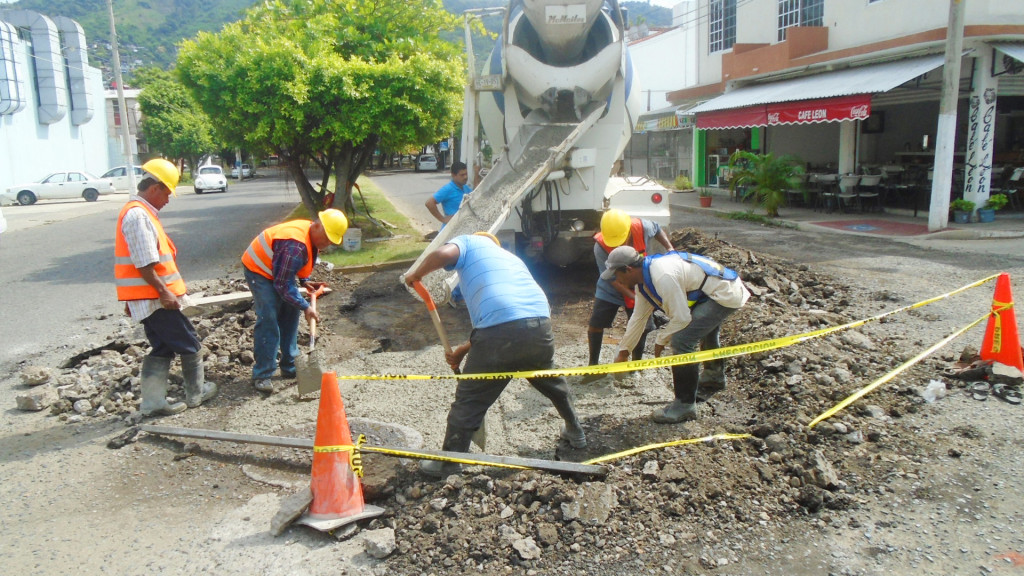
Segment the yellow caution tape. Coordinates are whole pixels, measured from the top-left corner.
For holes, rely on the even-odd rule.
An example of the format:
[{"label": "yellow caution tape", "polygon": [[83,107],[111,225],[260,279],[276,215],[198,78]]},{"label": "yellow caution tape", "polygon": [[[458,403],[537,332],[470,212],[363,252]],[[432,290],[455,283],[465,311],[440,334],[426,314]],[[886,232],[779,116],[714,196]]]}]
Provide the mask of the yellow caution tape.
[{"label": "yellow caution tape", "polygon": [[893,378],[943,346],[989,317],[988,313],[938,342],[888,373],[840,402],[836,405],[820,415],[808,424],[808,428],[812,428],[822,421],[832,416],[862,397]]},{"label": "yellow caution tape", "polygon": [[536,378],[598,374],[612,374],[654,368],[696,363],[762,352],[786,347],[873,322],[900,313],[925,306],[996,279],[999,275],[993,275],[944,294],[868,318],[841,325],[790,336],[786,336],[768,340],[690,353],[617,363],[570,368],[497,373],[423,375],[415,374],[337,375],[337,380],[442,380],[457,379],[492,380],[518,378]]},{"label": "yellow caution tape", "polygon": [[723,433],[710,436],[692,439],[685,439],[647,445],[612,454],[599,457],[582,462],[582,464],[590,465],[594,465],[631,456],[643,452],[676,446],[709,442],[717,440],[736,440],[752,438],[751,434],[743,434]]},{"label": "yellow caution tape", "polygon": [[991,353],[1000,353],[1002,346],[1002,332],[1001,313],[1008,310],[1011,310],[1014,306],[1013,302],[999,302],[994,300],[990,314],[993,318],[993,335],[991,349]]},{"label": "yellow caution tape", "polygon": [[362,478],[363,476],[363,470],[360,449],[367,441],[365,435],[360,434],[357,439],[355,445],[340,445],[318,446],[314,445],[313,449],[314,453],[329,453],[346,452],[350,453],[350,464],[356,476]]},{"label": "yellow caution tape", "polygon": [[537,469],[532,467],[514,464],[475,460],[471,458],[452,458],[440,456],[414,451],[408,451],[385,448],[366,446],[363,451],[401,457],[457,463],[467,465],[477,465],[518,470]]}]

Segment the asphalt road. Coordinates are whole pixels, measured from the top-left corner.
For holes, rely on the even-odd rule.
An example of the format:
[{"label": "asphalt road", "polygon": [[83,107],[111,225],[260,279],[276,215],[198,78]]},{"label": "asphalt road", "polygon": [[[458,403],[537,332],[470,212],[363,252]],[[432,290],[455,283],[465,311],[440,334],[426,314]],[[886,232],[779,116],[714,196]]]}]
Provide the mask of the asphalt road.
[{"label": "asphalt road", "polygon": [[424,204],[433,193],[450,181],[451,177],[449,172],[445,170],[434,172],[416,172],[410,169],[402,170],[376,171],[371,174],[372,182],[381,189],[395,206],[397,210],[405,214],[420,231],[424,233],[439,230],[440,223],[429,213]]},{"label": "asphalt road", "polygon": [[[114,228],[119,210],[127,200],[127,194],[114,194],[92,203],[77,200],[42,202],[32,206],[13,206],[3,208],[9,227],[0,237],[0,293],[3,305],[0,309],[0,369],[9,374],[21,362],[52,365],[88,347],[101,345],[123,317],[123,307],[117,304],[112,280]],[[190,187],[183,187],[161,212],[162,223],[179,250],[178,264],[187,282],[220,278],[238,274],[240,253],[260,230],[279,221],[301,201],[294,185],[282,178],[272,175],[242,182],[230,181],[228,193],[195,195]]]}]

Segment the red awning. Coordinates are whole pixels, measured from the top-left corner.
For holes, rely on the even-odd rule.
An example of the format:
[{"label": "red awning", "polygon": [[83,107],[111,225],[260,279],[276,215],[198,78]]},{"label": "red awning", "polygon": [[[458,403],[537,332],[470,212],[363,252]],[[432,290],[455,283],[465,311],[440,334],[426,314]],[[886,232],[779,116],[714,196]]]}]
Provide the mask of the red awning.
[{"label": "red awning", "polygon": [[808,100],[771,104],[767,104],[767,125],[773,125],[834,122],[849,120],[862,120],[868,118],[871,112],[871,94],[861,94],[857,95],[815,100]]},{"label": "red awning", "polygon": [[715,111],[697,114],[697,129],[715,129],[742,128],[768,125],[766,107],[762,105],[752,107]]}]

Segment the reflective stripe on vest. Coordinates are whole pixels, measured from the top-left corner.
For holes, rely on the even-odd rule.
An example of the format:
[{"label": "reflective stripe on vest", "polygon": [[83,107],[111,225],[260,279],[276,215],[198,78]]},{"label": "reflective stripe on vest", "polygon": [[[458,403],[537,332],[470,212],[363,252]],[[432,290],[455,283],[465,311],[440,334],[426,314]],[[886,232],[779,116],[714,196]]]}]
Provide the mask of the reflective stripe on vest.
[{"label": "reflective stripe on vest", "polygon": [[307,260],[303,267],[296,273],[298,278],[308,278],[312,273],[314,257],[314,251],[309,232],[312,222],[305,220],[293,220],[266,229],[253,240],[243,254],[241,260],[244,266],[249,270],[272,280],[274,279],[273,268],[273,242],[277,240],[294,240],[303,243],[307,250]]},{"label": "reflective stripe on vest", "polygon": [[[642,221],[638,218],[631,218],[630,232],[632,237],[632,247],[637,251],[640,256],[646,256],[646,244]],[[614,248],[609,246],[604,242],[603,233],[599,231],[594,236],[595,241],[602,247],[606,254],[611,252]],[[635,299],[624,297],[625,307],[632,310],[635,306]]]},{"label": "reflective stripe on vest", "polygon": [[708,277],[715,277],[727,281],[737,280],[738,276],[737,272],[718,263],[702,255],[683,252],[674,251],[666,253],[645,257],[642,267],[643,284],[638,287],[639,291],[657,310],[662,311],[662,299],[655,289],[650,272],[650,264],[657,258],[672,255],[679,257],[690,263],[698,265],[703,271],[705,276],[698,288],[687,292],[688,307],[692,308],[698,303],[706,301],[708,297],[703,291],[703,287]]},{"label": "reflective stripe on vest", "polygon": [[138,207],[143,209],[154,227],[157,237],[159,260],[155,263],[154,271],[173,294],[180,296],[186,293],[186,286],[176,266],[176,247],[166,234],[158,217],[147,205],[137,200],[128,202],[122,209],[118,217],[115,241],[115,263],[114,268],[115,284],[119,301],[159,299],[160,295],[157,289],[148,284],[132,261],[128,244],[123,234],[122,226],[124,217],[130,209]]}]

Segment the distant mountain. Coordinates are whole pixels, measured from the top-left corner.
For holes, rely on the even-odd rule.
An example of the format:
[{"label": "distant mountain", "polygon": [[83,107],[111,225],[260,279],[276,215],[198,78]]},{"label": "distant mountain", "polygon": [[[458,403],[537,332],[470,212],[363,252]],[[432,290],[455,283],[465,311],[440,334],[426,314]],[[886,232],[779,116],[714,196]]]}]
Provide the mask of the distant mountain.
[{"label": "distant mountain", "polygon": [[[131,83],[133,69],[153,65],[166,69],[176,61],[178,44],[202,31],[217,32],[226,24],[241,19],[247,9],[259,0],[113,0],[122,68],[126,83]],[[110,83],[112,76],[112,64],[110,54],[110,26],[106,0],[19,0],[9,4],[0,4],[0,9],[31,10],[50,16],[66,16],[78,21],[84,29],[89,46],[90,63],[103,70],[105,83]],[[622,2],[631,23],[644,22],[650,27],[671,25],[671,10],[642,1]],[[445,8],[453,14],[461,14],[468,9],[506,6],[507,0],[443,0]],[[474,48],[478,64],[482,64],[492,47],[494,40],[489,38],[474,38]],[[502,19],[499,15],[484,19],[485,27],[494,34],[500,31]],[[450,41],[461,44],[464,36],[461,29],[448,35]]]},{"label": "distant mountain", "polygon": [[[112,0],[121,55],[122,70],[129,82],[131,70],[141,66],[156,66],[167,68],[177,59],[176,44],[185,39],[191,38],[201,31],[218,31],[227,23],[241,19],[245,10],[257,0]],[[50,16],[65,16],[76,20],[84,29],[89,46],[90,63],[103,69],[105,80],[109,82],[112,72],[109,47],[110,25],[106,0],[20,0],[0,7],[4,9],[31,10]]]}]

